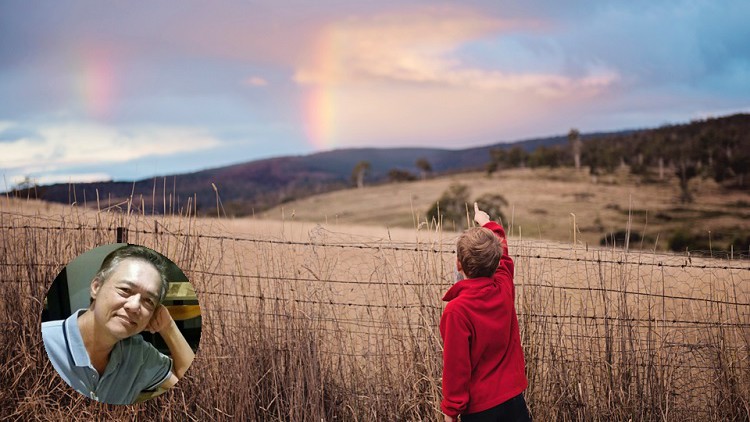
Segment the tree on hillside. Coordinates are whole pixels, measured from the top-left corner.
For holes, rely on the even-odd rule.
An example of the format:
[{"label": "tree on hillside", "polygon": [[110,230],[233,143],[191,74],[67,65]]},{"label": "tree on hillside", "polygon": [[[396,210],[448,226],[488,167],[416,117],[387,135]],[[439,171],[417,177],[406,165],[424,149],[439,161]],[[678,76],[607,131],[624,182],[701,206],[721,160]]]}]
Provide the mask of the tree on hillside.
[{"label": "tree on hillside", "polygon": [[362,188],[364,185],[364,179],[366,175],[369,171],[371,167],[371,165],[369,161],[364,160],[357,163],[354,167],[352,173],[352,180],[358,188]]},{"label": "tree on hillside", "polygon": [[747,187],[747,180],[750,173],[750,151],[740,151],[734,155],[730,163],[731,168],[736,178],[736,187],[743,189]]},{"label": "tree on hillside", "polygon": [[413,181],[418,178],[412,173],[408,171],[394,168],[388,172],[388,177],[391,182],[404,182]]},{"label": "tree on hillside", "polygon": [[656,139],[656,144],[654,149],[654,153],[657,158],[659,180],[664,182],[665,176],[665,158],[667,150],[668,140],[669,139],[666,135],[662,135]]},{"label": "tree on hillside", "polygon": [[725,161],[726,167],[725,171],[728,176],[734,178],[735,181],[734,186],[740,188],[745,188],[745,181],[747,178],[748,172],[750,165],[750,151],[739,150],[733,153],[729,159]]},{"label": "tree on hillside", "polygon": [[508,153],[506,149],[502,148],[493,148],[489,150],[490,159],[486,167],[487,174],[490,176],[495,172],[503,168],[506,164],[508,160]]},{"label": "tree on hillside", "polygon": [[433,221],[442,225],[451,222],[455,230],[463,230],[467,225],[466,210],[469,202],[470,188],[466,185],[456,183],[451,185],[431,207],[427,212],[427,217],[428,221]]},{"label": "tree on hillside", "polygon": [[529,166],[533,168],[546,166],[552,168],[557,168],[563,163],[563,152],[560,148],[553,146],[552,147],[538,146],[528,157]]},{"label": "tree on hillside", "polygon": [[36,185],[36,181],[31,178],[27,175],[22,180],[15,184],[12,188],[12,190],[16,191],[20,191],[29,190],[35,187]]},{"label": "tree on hillside", "polygon": [[420,170],[420,175],[423,180],[429,177],[433,170],[433,169],[429,161],[426,158],[422,157],[417,159],[415,163],[416,167]]},{"label": "tree on hillside", "polygon": [[719,148],[712,163],[711,173],[714,179],[720,183],[733,179],[735,181],[734,186],[740,188],[746,188],[746,180],[750,171],[750,142],[740,142],[740,136],[737,132],[727,130],[720,136],[717,135],[714,139]]},{"label": "tree on hillside", "polygon": [[697,166],[693,163],[685,159],[681,159],[675,173],[678,176],[681,193],[680,200],[684,204],[693,202],[693,197],[689,190],[689,180],[698,175]]},{"label": "tree on hillside", "polygon": [[581,158],[582,162],[588,165],[590,174],[595,184],[598,180],[598,176],[603,171],[607,173],[611,173],[619,163],[619,157],[621,156],[617,150],[617,146],[608,139],[590,140],[583,144]]},{"label": "tree on hillside", "polygon": [[45,187],[38,187],[36,179],[33,179],[27,175],[20,181],[12,186],[9,193],[16,197],[35,198],[41,198],[45,191]]},{"label": "tree on hillside", "polygon": [[526,163],[529,157],[529,153],[520,146],[514,146],[508,151],[507,156],[507,165],[510,167],[519,167],[521,168],[526,167]]},{"label": "tree on hillside", "polygon": [[629,154],[635,154],[635,156],[631,156],[630,169],[629,169],[632,174],[644,176],[650,176],[649,167],[647,161],[647,152],[649,148],[649,144],[650,138],[641,133],[637,133],[633,136],[632,143],[632,152]]},{"label": "tree on hillside", "polygon": [[716,136],[712,130],[708,128],[699,135],[696,146],[697,153],[701,155],[701,160],[705,159],[706,166],[710,169],[713,167],[714,161],[714,157],[716,153],[717,144],[716,140]]},{"label": "tree on hillside", "polygon": [[576,170],[579,171],[581,164],[581,153],[583,144],[582,143],[578,129],[572,128],[568,134],[568,139],[571,149],[573,157]]}]

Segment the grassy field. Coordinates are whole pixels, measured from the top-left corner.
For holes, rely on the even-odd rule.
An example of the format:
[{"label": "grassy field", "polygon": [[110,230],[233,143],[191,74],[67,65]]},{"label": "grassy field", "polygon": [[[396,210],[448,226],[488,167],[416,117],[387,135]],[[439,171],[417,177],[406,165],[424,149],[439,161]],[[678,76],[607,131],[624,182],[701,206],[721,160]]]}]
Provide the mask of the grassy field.
[{"label": "grassy field", "polygon": [[[441,345],[437,325],[444,305],[439,299],[453,281],[455,233],[440,231],[428,223],[412,229],[357,225],[355,219],[317,223],[300,220],[301,207],[283,220],[195,218],[187,209],[181,215],[152,217],[123,212],[105,212],[4,198],[0,200],[0,320],[3,328],[0,332],[0,416],[13,420],[80,420],[105,419],[355,421],[386,420],[424,421],[439,420]],[[511,254],[516,262],[517,306],[530,386],[526,394],[535,420],[748,420],[750,413],[750,266],[746,261],[697,258],[693,256],[593,248],[585,245],[535,239],[524,231],[510,237]],[[94,404],[68,388],[55,373],[44,354],[39,333],[42,299],[52,279],[69,260],[95,246],[113,242],[117,227],[128,228],[128,242],[146,245],[163,253],[183,269],[195,287],[202,307],[203,333],[195,363],[179,385],[157,399],[127,408]],[[450,180],[434,180],[390,187],[399,189],[432,184],[437,195]],[[476,189],[508,182],[476,175]],[[386,186],[347,192],[351,195],[375,194]],[[374,207],[358,207],[363,215]]]},{"label": "grassy field", "polygon": [[467,173],[408,183],[388,184],[328,193],[288,203],[258,215],[259,218],[297,220],[333,224],[349,224],[409,228],[416,228],[424,220],[426,211],[452,183],[461,183],[470,186],[472,200],[486,193],[500,193],[510,202],[504,210],[509,233],[517,237],[573,242],[573,213],[576,220],[576,241],[593,246],[599,245],[601,238],[607,234],[626,230],[629,220],[631,231],[649,239],[642,244],[644,249],[666,250],[669,239],[676,230],[682,230],[709,238],[709,230],[716,249],[728,249],[729,242],[736,233],[750,234],[750,193],[723,189],[711,180],[694,179],[689,183],[696,202],[681,205],[678,182],[675,176],[668,176],[663,183],[641,183],[638,178],[624,171],[599,177],[595,184],[585,170],[578,172],[569,168],[554,169],[522,169],[506,170],[489,177],[484,173]]}]

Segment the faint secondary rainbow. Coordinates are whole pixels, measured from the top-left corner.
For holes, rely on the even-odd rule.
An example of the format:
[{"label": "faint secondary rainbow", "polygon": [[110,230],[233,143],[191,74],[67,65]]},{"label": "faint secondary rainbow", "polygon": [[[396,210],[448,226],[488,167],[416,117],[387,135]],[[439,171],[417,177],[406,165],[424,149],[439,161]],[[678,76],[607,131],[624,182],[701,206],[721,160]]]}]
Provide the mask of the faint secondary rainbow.
[{"label": "faint secondary rainbow", "polygon": [[340,98],[338,86],[341,73],[341,47],[345,40],[340,32],[336,27],[331,25],[322,30],[314,47],[314,58],[311,70],[305,78],[310,87],[304,101],[305,124],[308,140],[318,150],[331,149],[335,147],[338,141],[337,136],[337,124],[341,111]]},{"label": "faint secondary rainbow", "polygon": [[85,112],[90,116],[96,118],[105,118],[109,117],[113,109],[116,94],[115,81],[115,72],[111,56],[105,48],[87,48],[79,55],[79,60],[74,66],[77,76],[75,82],[75,89],[82,103]]}]

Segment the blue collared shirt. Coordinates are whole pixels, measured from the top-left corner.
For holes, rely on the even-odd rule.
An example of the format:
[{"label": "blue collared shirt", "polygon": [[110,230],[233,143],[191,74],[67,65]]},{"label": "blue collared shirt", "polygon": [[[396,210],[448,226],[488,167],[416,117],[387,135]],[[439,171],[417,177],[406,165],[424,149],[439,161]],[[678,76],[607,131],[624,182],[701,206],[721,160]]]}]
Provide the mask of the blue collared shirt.
[{"label": "blue collared shirt", "polygon": [[115,344],[104,372],[101,376],[92,365],[82,339],[77,319],[86,309],[80,309],[64,320],[50,321],[42,323],[42,335],[46,351],[54,367],[64,380],[77,391],[93,399],[110,404],[133,404],[143,390],[154,390],[170,377],[172,366],[172,359],[164,355],[138,334],[122,340]]}]

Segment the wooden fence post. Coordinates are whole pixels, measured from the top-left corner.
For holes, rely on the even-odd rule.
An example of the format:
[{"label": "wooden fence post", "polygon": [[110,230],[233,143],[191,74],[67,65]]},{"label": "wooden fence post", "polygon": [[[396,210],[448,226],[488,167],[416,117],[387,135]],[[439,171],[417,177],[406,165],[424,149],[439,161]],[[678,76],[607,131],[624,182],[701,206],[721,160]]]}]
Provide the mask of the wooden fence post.
[{"label": "wooden fence post", "polygon": [[116,243],[127,243],[128,233],[128,232],[127,228],[121,227],[117,227],[116,230]]}]

